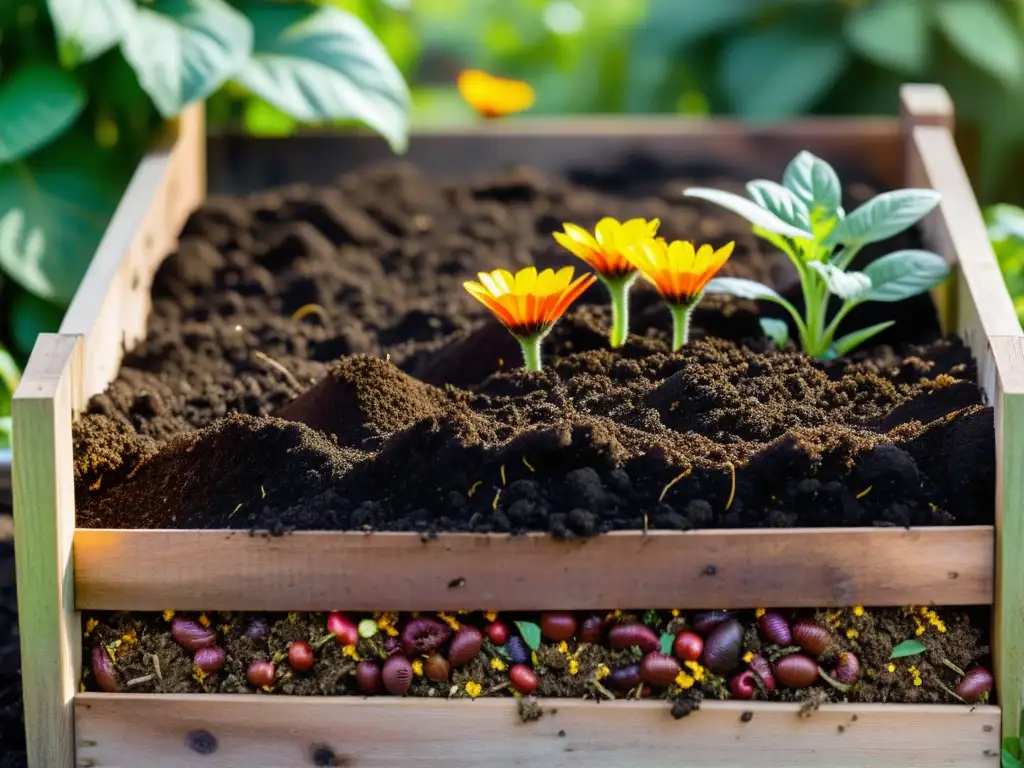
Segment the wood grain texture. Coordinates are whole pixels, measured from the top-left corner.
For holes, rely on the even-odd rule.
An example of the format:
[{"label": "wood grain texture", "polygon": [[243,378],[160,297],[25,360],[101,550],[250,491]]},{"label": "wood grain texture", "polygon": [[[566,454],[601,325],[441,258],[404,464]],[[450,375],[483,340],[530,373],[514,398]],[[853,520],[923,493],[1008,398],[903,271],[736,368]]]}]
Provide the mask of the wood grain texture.
[{"label": "wood grain texture", "polygon": [[[524,118],[484,122],[462,129],[420,130],[411,135],[409,150],[400,160],[416,165],[424,174],[446,178],[525,165],[551,173],[563,173],[580,168],[619,167],[633,155],[695,174],[705,171],[741,174],[741,178],[780,178],[785,166],[800,150],[807,149],[828,159],[841,171],[882,185],[897,186],[903,178],[903,149],[898,121],[890,118],[810,118],[777,126],[757,127],[726,120],[698,120],[673,117]],[[246,194],[280,185],[296,183],[316,185],[332,184],[340,174],[395,160],[384,140],[373,135],[305,132],[282,140],[235,135],[210,136],[209,148],[209,183],[213,194]]]},{"label": "wood grain texture", "polygon": [[766,605],[801,607],[929,604],[952,605],[991,604],[993,596],[992,526],[906,529],[819,529],[612,533],[588,540],[558,541],[542,533],[523,536],[448,534],[423,542],[418,534],[305,532],[279,537],[255,536],[239,531],[78,530],[75,537],[76,603],[79,609],[182,610],[514,610],[642,608],[750,608]]},{"label": "wood grain texture", "polygon": [[41,334],[13,399],[14,473],[14,514],[17,533],[15,541],[23,690],[28,754],[32,767],[71,768],[75,763],[72,701],[77,685],[80,666],[80,621],[73,605],[72,539],[74,530],[74,496],[71,428],[75,380],[81,377],[81,340],[76,336]]},{"label": "wood grain texture", "polygon": [[177,121],[177,129],[167,147],[147,154],[136,171],[107,229],[88,270],[61,325],[61,333],[82,335],[87,363],[81,394],[86,399],[104,390],[117,373],[124,351],[144,336],[148,317],[152,279],[160,263],[175,246],[178,232],[189,214],[201,201],[205,193],[205,129],[202,104],[189,108]]},{"label": "wood grain texture", "polygon": [[[231,695],[157,695],[81,694],[76,697],[80,764],[116,768],[199,768],[312,766],[318,749],[325,765],[384,768],[426,766],[470,768],[528,765],[555,767],[621,768],[626,765],[785,768],[999,768],[999,708],[931,705],[830,705],[801,718],[798,705],[710,701],[685,719],[673,720],[665,702],[596,702],[577,700],[541,700],[541,707],[558,709],[531,723],[521,723],[515,699],[433,701],[386,698],[322,698]],[[198,743],[214,747],[202,756],[193,748]],[[743,712],[753,713],[748,723],[742,720]]]},{"label": "wood grain texture", "polygon": [[1018,735],[1020,713],[1024,707],[1024,558],[1020,557],[1024,549],[1024,340],[1019,336],[995,337],[990,340],[997,388],[995,412],[997,464],[996,539],[996,590],[993,626],[997,686],[1004,711],[1004,736]]}]

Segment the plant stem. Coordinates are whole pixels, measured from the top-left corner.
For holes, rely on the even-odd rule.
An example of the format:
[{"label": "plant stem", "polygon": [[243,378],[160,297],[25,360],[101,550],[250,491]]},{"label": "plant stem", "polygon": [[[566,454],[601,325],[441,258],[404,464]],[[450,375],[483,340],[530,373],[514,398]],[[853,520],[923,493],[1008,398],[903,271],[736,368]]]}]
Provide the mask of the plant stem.
[{"label": "plant stem", "polygon": [[636,278],[637,272],[625,277],[619,278],[611,278],[599,277],[609,293],[611,302],[612,316],[610,338],[610,346],[615,349],[624,345],[628,337],[629,311],[629,291]]},{"label": "plant stem", "polygon": [[524,358],[524,367],[530,371],[541,371],[540,347],[542,336],[539,334],[527,337],[517,337],[522,349]]},{"label": "plant stem", "polygon": [[688,342],[690,320],[694,304],[685,304],[681,305],[670,305],[670,310],[673,320],[673,332],[672,351],[677,351]]}]

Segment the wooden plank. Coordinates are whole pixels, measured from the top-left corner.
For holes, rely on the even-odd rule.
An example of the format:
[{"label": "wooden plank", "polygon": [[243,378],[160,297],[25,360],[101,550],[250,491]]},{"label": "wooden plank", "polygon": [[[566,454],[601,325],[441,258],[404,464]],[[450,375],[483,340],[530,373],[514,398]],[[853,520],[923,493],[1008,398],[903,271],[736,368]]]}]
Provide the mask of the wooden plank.
[{"label": "wooden plank", "polygon": [[943,86],[935,84],[903,84],[899,90],[901,124],[905,131],[910,128],[925,125],[940,126],[952,132],[955,121],[955,109],[949,93]]},{"label": "wooden plank", "polygon": [[582,118],[529,118],[484,122],[469,127],[417,131],[411,136],[408,153],[396,159],[382,139],[370,135],[307,132],[281,140],[231,134],[209,137],[209,183],[213,194],[246,194],[289,183],[324,185],[333,183],[338,175],[385,162],[401,161],[413,164],[425,174],[447,178],[524,164],[551,173],[561,173],[580,167],[596,169],[621,165],[631,154],[689,171],[737,172],[744,178],[763,176],[779,179],[787,162],[803,148],[827,158],[848,176],[892,187],[903,180],[903,150],[898,122],[891,118],[810,118],[778,125],[756,127],[729,120],[698,120],[675,117]]},{"label": "wooden plank", "polygon": [[[880,528],[708,531],[688,532],[616,532],[588,540],[558,541],[542,533],[517,537],[450,533],[424,542],[417,534],[302,532],[281,537],[253,536],[244,531],[77,530],[75,537],[76,603],[79,609],[166,610],[426,610],[486,609],[505,610],[644,608],[750,608],[767,605],[807,607],[863,605],[894,606],[914,604],[977,605],[992,604],[994,530],[989,526],[904,529]],[[386,563],[386,578],[370,579],[365,575],[379,571]]]},{"label": "wooden plank", "polygon": [[169,695],[79,694],[76,698],[80,764],[116,768],[179,768],[183,766],[262,767],[324,765],[391,768],[421,766],[473,767],[526,765],[619,768],[625,765],[733,768],[744,765],[772,768],[995,768],[999,766],[999,708],[933,705],[828,705],[806,717],[799,716],[799,705],[740,702],[708,702],[685,719],[673,720],[665,702],[596,702],[577,700],[541,700],[541,706],[552,711],[530,723],[521,723],[515,699],[427,701],[421,699],[294,697],[250,695]]},{"label": "wooden plank", "polygon": [[71,704],[79,678],[81,625],[73,604],[72,538],[74,529],[74,495],[71,426],[75,395],[74,380],[81,376],[81,340],[76,336],[41,334],[13,399],[14,468],[14,516],[18,534],[15,541],[24,699],[28,754],[31,766],[67,768],[74,765],[74,729]]},{"label": "wooden plank", "polygon": [[205,192],[205,128],[202,104],[190,107],[178,120],[178,129],[168,147],[148,154],[139,165],[107,229],[90,266],[61,325],[60,333],[83,335],[87,364],[82,392],[86,398],[103,391],[117,373],[124,352],[145,335],[149,310],[152,279],[159,265],[175,245],[178,233],[188,215],[201,202]]},{"label": "wooden plank", "polygon": [[997,687],[1005,715],[1003,725],[1005,737],[1018,735],[1020,713],[1024,708],[1024,559],[1020,556],[1024,548],[1024,340],[1020,336],[991,338],[997,389],[995,412],[997,465],[996,533],[996,593],[993,626]]}]

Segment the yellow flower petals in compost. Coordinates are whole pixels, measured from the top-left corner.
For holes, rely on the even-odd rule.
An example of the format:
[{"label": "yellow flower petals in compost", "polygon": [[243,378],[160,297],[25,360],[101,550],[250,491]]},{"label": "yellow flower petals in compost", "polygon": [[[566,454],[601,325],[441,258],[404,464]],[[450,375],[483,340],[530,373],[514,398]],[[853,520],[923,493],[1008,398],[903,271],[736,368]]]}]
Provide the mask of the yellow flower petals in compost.
[{"label": "yellow flower petals in compost", "polygon": [[472,681],[468,681],[465,685],[465,690],[468,695],[474,698],[478,697],[482,691],[482,687],[479,683]]},{"label": "yellow flower petals in compost", "polygon": [[492,670],[499,671],[504,671],[506,668],[506,664],[499,658],[495,657],[491,659],[490,666]]},{"label": "yellow flower petals in compost", "polygon": [[484,615],[488,622],[492,622],[496,621],[499,615],[497,611],[490,610],[492,611],[485,611]]},{"label": "yellow flower petals in compost", "polygon": [[864,615],[865,611],[863,606],[858,605],[853,607],[853,612],[855,616],[860,617]]},{"label": "yellow flower petals in compost", "polygon": [[695,683],[695,678],[680,670],[674,681],[676,685],[685,690],[691,688]]}]

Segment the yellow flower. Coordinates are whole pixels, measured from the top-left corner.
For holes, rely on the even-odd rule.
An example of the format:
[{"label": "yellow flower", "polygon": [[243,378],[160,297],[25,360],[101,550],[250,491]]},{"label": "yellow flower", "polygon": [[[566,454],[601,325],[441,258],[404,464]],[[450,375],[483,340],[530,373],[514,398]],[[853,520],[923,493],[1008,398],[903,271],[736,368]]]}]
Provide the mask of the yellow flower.
[{"label": "yellow flower", "polygon": [[859,634],[858,630],[850,628],[852,629],[847,630],[846,634],[847,638],[852,640],[858,638]]},{"label": "yellow flower", "polygon": [[702,245],[697,248],[690,241],[674,241],[670,243],[661,238],[651,238],[628,251],[628,258],[647,280],[652,283],[664,299],[671,305],[691,305],[699,300],[706,285],[725,263],[732,253],[735,243],[731,242],[716,250],[710,245]]},{"label": "yellow flower", "polygon": [[423,677],[423,662],[420,660],[416,660],[412,662],[412,670],[415,675],[419,677]]},{"label": "yellow flower", "polygon": [[924,626],[919,624],[915,631],[915,636],[920,636],[924,634],[926,630]]},{"label": "yellow flower", "polygon": [[680,615],[680,610],[676,608],[672,609],[671,613],[673,617],[679,617]]},{"label": "yellow flower", "polygon": [[577,675],[579,671],[579,662],[575,659],[571,659],[569,665],[569,671],[570,675]]},{"label": "yellow flower", "polygon": [[168,609],[163,612],[163,619],[168,622],[173,618],[175,614],[175,610]]},{"label": "yellow flower", "polygon": [[134,629],[129,629],[126,633],[122,635],[121,639],[123,643],[130,645],[135,643],[137,638],[136,633]]},{"label": "yellow flower", "polygon": [[913,685],[917,687],[921,686],[922,684],[922,679],[919,677],[915,677],[913,680]]},{"label": "yellow flower", "polygon": [[891,673],[895,672],[896,668],[895,664],[890,662],[887,666],[887,671]]},{"label": "yellow flower", "polygon": [[438,615],[453,631],[458,631],[460,627],[460,624],[457,619],[443,612],[439,612]]},{"label": "yellow flower", "polygon": [[568,308],[597,278],[589,272],[573,280],[574,268],[565,267],[557,271],[546,269],[539,273],[533,266],[520,270],[514,275],[503,269],[478,273],[479,282],[468,281],[463,284],[467,291],[494,313],[498,320],[514,335],[520,338],[532,338],[545,335]]},{"label": "yellow flower", "polygon": [[563,653],[567,653],[568,651],[568,645],[566,641],[561,641],[558,646],[559,651]]},{"label": "yellow flower", "polygon": [[557,242],[586,263],[604,278],[615,280],[634,274],[637,270],[626,253],[630,247],[638,246],[643,240],[655,237],[660,223],[658,219],[648,220],[637,218],[622,222],[606,216],[597,223],[593,235],[575,224],[563,223],[564,232],[552,233]]},{"label": "yellow flower", "polygon": [[753,658],[754,654],[749,651],[744,654],[743,659],[744,662],[749,664]]},{"label": "yellow flower", "polygon": [[855,616],[860,617],[864,615],[865,611],[863,606],[858,605],[853,607],[853,612]]},{"label": "yellow flower", "polygon": [[458,91],[464,100],[481,116],[487,118],[496,118],[526,110],[533,105],[535,97],[534,91],[528,83],[512,79],[496,77],[479,70],[465,70],[458,75],[457,82]]},{"label": "yellow flower", "polygon": [[760,618],[766,613],[766,609],[764,608],[757,608],[755,612],[755,617],[759,619]]},{"label": "yellow flower", "polygon": [[495,657],[491,659],[490,666],[492,670],[499,671],[503,671],[506,669],[506,665],[499,657]]},{"label": "yellow flower", "polygon": [[91,618],[87,620],[84,635],[87,636],[100,624],[95,618]]},{"label": "yellow flower", "polygon": [[210,625],[210,621],[205,613],[201,613],[198,619],[199,623],[203,626],[208,628]]},{"label": "yellow flower", "polygon": [[484,615],[488,622],[492,622],[496,621],[499,615],[497,611],[485,611]]},{"label": "yellow flower", "polygon": [[686,661],[684,664],[691,672],[694,679],[699,682],[703,682],[705,679],[705,670],[698,662],[692,661]]},{"label": "yellow flower", "polygon": [[680,670],[674,681],[676,685],[685,690],[691,688],[695,682],[695,678]]},{"label": "yellow flower", "polygon": [[361,660],[357,651],[356,646],[357,645],[351,644],[343,647],[342,651],[344,655],[357,661]]},{"label": "yellow flower", "polygon": [[465,690],[468,695],[474,698],[478,697],[482,691],[482,687],[481,684],[473,681],[468,681],[465,685]]},{"label": "yellow flower", "polygon": [[600,681],[606,677],[610,674],[610,670],[607,665],[601,663],[596,670],[595,675],[596,680]]}]

